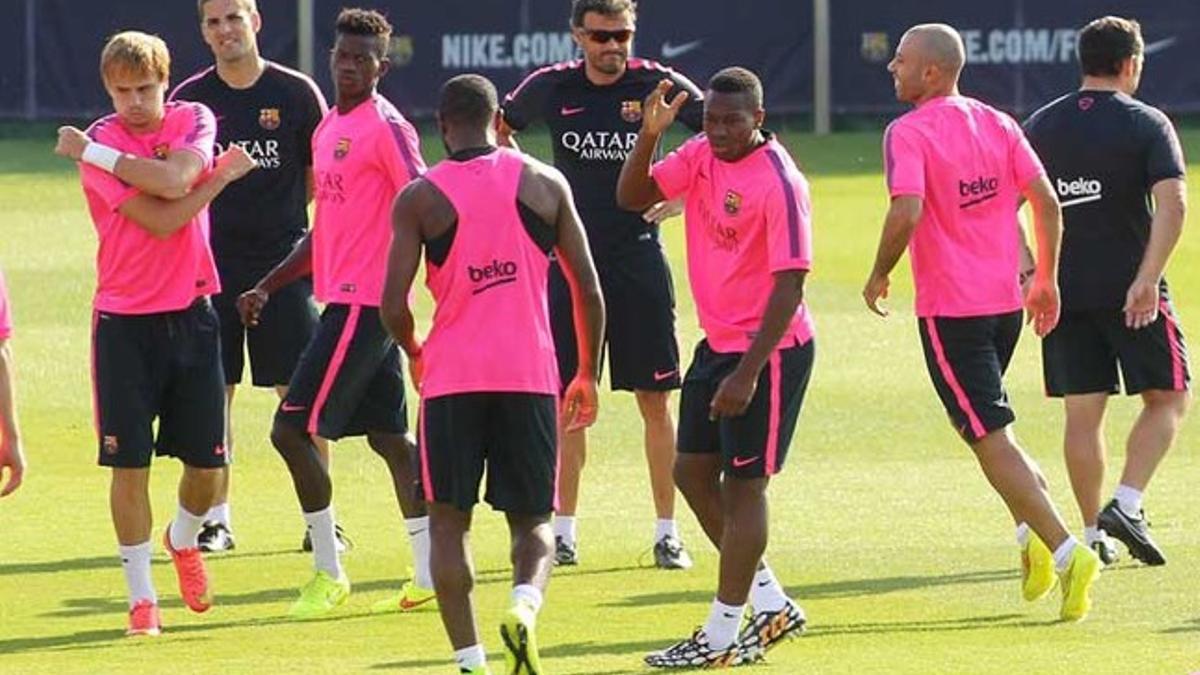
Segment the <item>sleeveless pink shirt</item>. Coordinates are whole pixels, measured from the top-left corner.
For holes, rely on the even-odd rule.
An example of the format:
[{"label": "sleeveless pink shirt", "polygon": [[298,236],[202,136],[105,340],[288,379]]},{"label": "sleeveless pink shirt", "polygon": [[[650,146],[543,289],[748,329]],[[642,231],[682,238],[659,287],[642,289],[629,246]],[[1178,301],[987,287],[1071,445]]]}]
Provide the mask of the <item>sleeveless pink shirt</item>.
[{"label": "sleeveless pink shirt", "polygon": [[531,239],[517,209],[518,187],[524,165],[522,155],[507,149],[501,149],[464,161],[445,160],[428,171],[424,176],[447,197],[457,214],[457,223],[447,257],[439,266],[427,261],[427,284],[436,304],[431,331],[423,349],[425,367],[421,393],[426,398],[469,392],[515,392],[557,395],[559,382],[547,302],[548,255]]}]

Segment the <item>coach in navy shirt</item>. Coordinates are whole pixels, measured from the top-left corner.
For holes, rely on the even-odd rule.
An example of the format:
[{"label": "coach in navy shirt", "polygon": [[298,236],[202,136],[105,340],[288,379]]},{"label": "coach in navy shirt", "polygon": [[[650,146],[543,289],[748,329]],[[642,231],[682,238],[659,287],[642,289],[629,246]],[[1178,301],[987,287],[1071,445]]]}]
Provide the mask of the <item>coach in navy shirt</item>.
[{"label": "coach in navy shirt", "polygon": [[[1083,78],[1080,90],[1060,98],[1031,115],[1024,128],[1057,190],[1063,212],[1064,231],[1059,274],[1063,312],[1059,324],[1043,341],[1044,377],[1048,395],[1064,398],[1066,417],[1065,452],[1069,474],[1083,518],[1087,542],[1107,565],[1118,557],[1106,534],[1126,543],[1131,556],[1149,565],[1164,565],[1166,557],[1150,537],[1142,506],[1142,494],[1177,433],[1189,401],[1189,370],[1185,342],[1163,272],[1180,235],[1186,207],[1185,165],[1177,134],[1165,114],[1133,97],[1143,72],[1144,44],[1137,21],[1109,16],[1090,22],[1079,34],[1078,51]],[[1122,380],[1126,394],[1139,394],[1144,406],[1129,435],[1124,470],[1112,500],[1100,508],[1105,462],[1103,419],[1108,395],[1119,393]]]}]

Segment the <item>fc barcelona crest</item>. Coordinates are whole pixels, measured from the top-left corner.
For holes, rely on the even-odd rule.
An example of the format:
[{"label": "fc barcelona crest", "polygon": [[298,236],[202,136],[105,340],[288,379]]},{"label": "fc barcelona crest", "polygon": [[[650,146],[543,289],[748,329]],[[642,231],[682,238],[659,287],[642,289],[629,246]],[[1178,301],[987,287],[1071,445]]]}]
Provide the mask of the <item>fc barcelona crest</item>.
[{"label": "fc barcelona crest", "polygon": [[642,111],[642,102],[638,100],[628,100],[622,102],[620,115],[623,120],[629,123],[636,123],[641,121],[643,116]]},{"label": "fc barcelona crest", "polygon": [[335,147],[333,155],[335,159],[340,160],[347,156],[350,150],[351,144],[351,139],[344,137],[339,139]]},{"label": "fc barcelona crest", "polygon": [[733,190],[728,190],[725,195],[724,202],[724,209],[727,214],[733,216],[738,214],[743,197]]},{"label": "fc barcelona crest", "polygon": [[155,159],[162,160],[166,160],[169,153],[170,147],[168,143],[161,143],[154,146],[153,151]]},{"label": "fc barcelona crest", "polygon": [[262,108],[260,112],[258,120],[260,125],[263,129],[270,130],[278,129],[281,123],[280,108]]}]

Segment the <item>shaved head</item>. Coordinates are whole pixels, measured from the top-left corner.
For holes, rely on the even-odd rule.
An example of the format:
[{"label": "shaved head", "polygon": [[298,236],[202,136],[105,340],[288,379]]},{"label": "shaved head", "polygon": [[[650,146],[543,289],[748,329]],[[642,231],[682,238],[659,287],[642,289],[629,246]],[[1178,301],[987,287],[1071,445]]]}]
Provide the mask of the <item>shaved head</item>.
[{"label": "shaved head", "polygon": [[944,73],[956,81],[965,63],[965,48],[960,34],[952,27],[945,24],[931,23],[913,26],[905,34],[904,39],[909,40],[918,57],[928,64],[936,66]]}]

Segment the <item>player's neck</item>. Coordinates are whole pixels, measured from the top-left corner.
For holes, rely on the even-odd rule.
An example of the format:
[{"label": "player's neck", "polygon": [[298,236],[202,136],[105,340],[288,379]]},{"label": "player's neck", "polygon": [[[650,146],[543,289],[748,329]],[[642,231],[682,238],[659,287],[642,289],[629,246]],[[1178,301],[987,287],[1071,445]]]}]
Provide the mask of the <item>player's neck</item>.
[{"label": "player's neck", "polygon": [[1080,86],[1080,90],[1095,91],[1108,91],[1120,93],[1127,93],[1121,82],[1116,78],[1085,76]]},{"label": "player's neck", "polygon": [[958,87],[956,83],[946,86],[932,88],[915,101],[915,105],[919,106],[929,101],[934,99],[960,95]]},{"label": "player's neck", "polygon": [[376,90],[372,88],[364,93],[344,96],[339,93],[335,103],[339,114],[347,114],[360,105],[371,98]]},{"label": "player's neck", "polygon": [[585,76],[591,84],[599,86],[607,86],[613,84],[622,78],[626,72],[627,66],[623,65],[616,74],[611,74],[605,73],[595,68],[585,60]]},{"label": "player's neck", "polygon": [[235,61],[217,61],[216,69],[218,75],[223,82],[234,89],[245,89],[254,85],[265,70],[266,66],[265,62],[257,53]]}]

